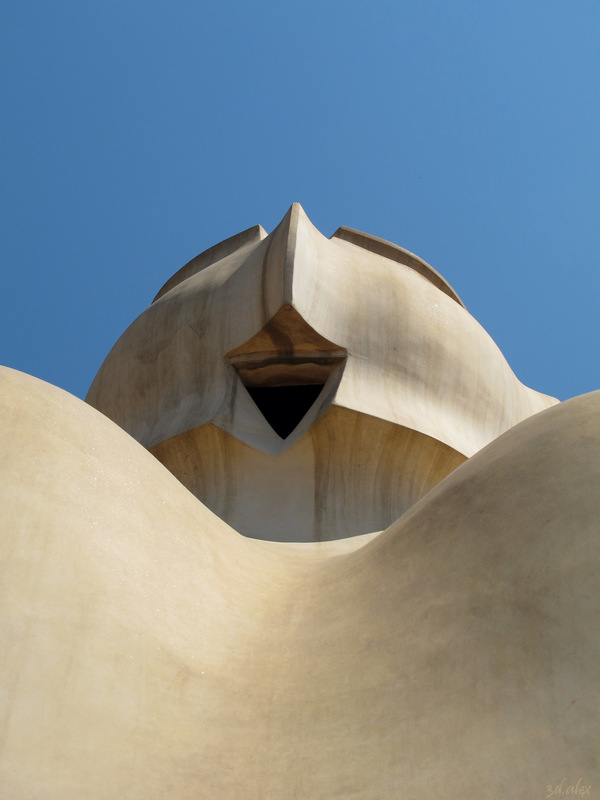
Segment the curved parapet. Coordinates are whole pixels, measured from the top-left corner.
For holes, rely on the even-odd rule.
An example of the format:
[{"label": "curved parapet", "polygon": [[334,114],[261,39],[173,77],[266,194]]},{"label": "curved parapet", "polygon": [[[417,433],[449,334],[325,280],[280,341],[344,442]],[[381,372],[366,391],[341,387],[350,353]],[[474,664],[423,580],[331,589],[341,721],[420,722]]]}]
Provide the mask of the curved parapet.
[{"label": "curved parapet", "polygon": [[259,224],[237,234],[207,249],[192,259],[172,276],[159,291],[152,302],[155,302],[177,285],[191,277],[203,269],[240,250],[248,247],[264,239],[267,235],[266,231]]},{"label": "curved parapet", "polygon": [[600,477],[600,392],[569,401],[524,421],[455,470],[390,528],[379,535],[335,542],[295,544],[256,541],[239,535],[201,504],[143,448],[105,417],[59,389],[19,373],[0,369],[0,485],[1,489],[0,630],[5,649],[0,668],[5,701],[0,710],[0,785],[11,800],[33,798],[162,800],[166,797],[236,800],[251,796],[326,798],[344,795],[363,800],[404,796],[474,800],[506,796],[545,797],[548,785],[595,787],[600,779],[595,732],[600,709],[597,674]]},{"label": "curved parapet", "polygon": [[381,238],[341,225],[331,237],[344,240],[403,265],[410,267],[427,279],[435,286],[464,307],[464,304],[452,287],[435,269],[422,259],[404,248]]}]

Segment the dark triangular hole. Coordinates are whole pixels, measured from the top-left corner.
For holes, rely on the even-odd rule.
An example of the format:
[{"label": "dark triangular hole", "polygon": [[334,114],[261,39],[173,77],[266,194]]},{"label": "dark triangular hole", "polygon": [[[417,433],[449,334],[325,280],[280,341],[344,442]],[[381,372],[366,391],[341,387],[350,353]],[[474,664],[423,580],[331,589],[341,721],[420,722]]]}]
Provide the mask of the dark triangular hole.
[{"label": "dark triangular hole", "polygon": [[297,426],[315,401],[322,389],[324,384],[310,384],[304,385],[246,387],[251,397],[267,421],[276,433],[283,439],[287,438]]}]

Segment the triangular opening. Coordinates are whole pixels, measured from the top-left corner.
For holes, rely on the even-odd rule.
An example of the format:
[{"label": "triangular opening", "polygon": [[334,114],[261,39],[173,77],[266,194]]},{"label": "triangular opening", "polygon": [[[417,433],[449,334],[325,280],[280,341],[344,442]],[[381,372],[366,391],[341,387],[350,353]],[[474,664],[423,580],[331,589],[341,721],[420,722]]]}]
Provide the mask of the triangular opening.
[{"label": "triangular opening", "polygon": [[266,386],[247,386],[247,391],[271,427],[282,439],[286,439],[297,426],[316,400],[325,384],[305,384],[303,385]]}]

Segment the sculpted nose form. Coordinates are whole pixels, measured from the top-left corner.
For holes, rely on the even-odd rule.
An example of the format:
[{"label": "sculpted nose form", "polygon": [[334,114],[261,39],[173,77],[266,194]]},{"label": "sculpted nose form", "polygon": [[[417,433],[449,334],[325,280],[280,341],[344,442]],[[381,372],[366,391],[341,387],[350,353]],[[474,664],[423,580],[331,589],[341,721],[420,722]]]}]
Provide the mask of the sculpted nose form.
[{"label": "sculpted nose form", "polygon": [[271,315],[267,323],[253,336],[227,353],[225,357],[226,362],[235,369],[242,384],[271,427],[281,439],[286,439],[295,429],[315,402],[333,371],[346,360],[347,351],[315,330],[294,306],[295,278],[302,272],[307,253],[306,243],[323,238],[310,222],[299,203],[294,203],[265,243],[262,261],[263,318]]},{"label": "sculpted nose form", "polygon": [[312,272],[311,263],[316,260],[315,250],[326,239],[312,224],[299,203],[294,203],[277,226],[261,245],[262,255],[260,280],[263,320],[270,320],[282,306],[291,305],[297,308],[297,293],[303,293],[304,278]]}]

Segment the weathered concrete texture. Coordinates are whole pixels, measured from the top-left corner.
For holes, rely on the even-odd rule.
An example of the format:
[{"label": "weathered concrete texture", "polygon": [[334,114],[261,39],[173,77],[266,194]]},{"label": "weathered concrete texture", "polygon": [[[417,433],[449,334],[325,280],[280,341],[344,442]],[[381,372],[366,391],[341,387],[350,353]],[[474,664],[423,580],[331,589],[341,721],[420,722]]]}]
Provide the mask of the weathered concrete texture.
[{"label": "weathered concrete texture", "polygon": [[[410,459],[390,458],[385,465],[395,471],[381,479],[381,490],[394,485],[401,487],[391,500],[350,515],[341,510],[342,493],[320,493],[304,514],[295,517],[292,536],[300,541],[363,534],[367,522],[385,528],[442,477],[442,460],[450,469],[521,420],[557,402],[520,384],[491,338],[468,313],[448,283],[419,258],[390,243],[343,227],[329,240],[314,228],[299,205],[294,204],[275,231],[267,236],[260,227],[246,231],[199,256],[169,281],[156,300],[126,331],[105,360],[86,399],[152,451],[211,508],[218,509],[224,520],[251,534],[273,535],[263,523],[276,506],[283,513],[293,507],[268,477],[281,468],[289,478],[302,476],[301,494],[320,484],[324,451],[320,445],[308,468],[306,435],[318,422],[322,442],[335,442],[332,457],[340,486],[359,493],[372,485],[372,474],[378,455],[368,449],[369,430],[376,425],[410,438]],[[287,438],[279,437],[250,396],[251,388],[324,384],[312,408]],[[214,440],[216,426],[224,443],[233,437],[253,449],[226,446],[226,451],[244,460],[231,463],[226,487],[215,484],[208,460],[199,452],[199,444]],[[336,428],[338,421],[351,419],[362,450],[354,452],[346,474],[338,446],[348,427]],[[318,506],[324,506],[325,525],[320,525]],[[264,479],[265,453],[272,459]],[[410,471],[418,461],[419,477]],[[419,456],[416,443],[426,448]],[[429,468],[423,460],[430,453]],[[364,462],[364,481],[359,473]]]},{"label": "weathered concrete texture", "polygon": [[600,392],[569,401],[522,422],[456,469],[382,535],[337,542],[297,544],[265,542],[240,536],[199,502],[150,454],[103,415],[58,389],[9,369],[0,371],[1,449],[2,524],[0,576],[3,702],[0,717],[0,787],[9,800],[108,800],[301,798],[376,800],[398,796],[462,800],[542,797],[564,777],[598,788],[599,644]]}]

